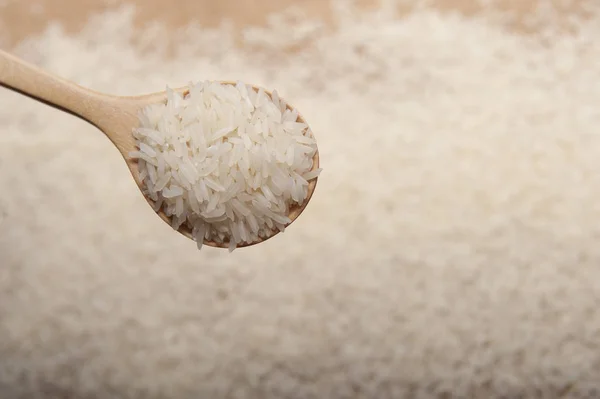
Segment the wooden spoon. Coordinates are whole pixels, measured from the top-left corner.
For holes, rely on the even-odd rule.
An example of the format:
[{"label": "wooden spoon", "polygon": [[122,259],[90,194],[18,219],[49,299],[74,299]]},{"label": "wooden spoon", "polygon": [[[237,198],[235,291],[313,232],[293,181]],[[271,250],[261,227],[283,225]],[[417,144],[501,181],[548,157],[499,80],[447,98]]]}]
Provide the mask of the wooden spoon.
[{"label": "wooden spoon", "polygon": [[[166,102],[167,96],[166,92],[162,92],[132,97],[113,96],[93,91],[44,71],[12,55],[0,50],[0,85],[81,118],[95,126],[109,138],[122,155],[138,187],[142,190],[142,182],[139,178],[137,160],[130,158],[129,153],[137,150],[132,132],[139,124],[138,114],[141,109],[150,104]],[[310,200],[315,190],[317,179],[309,181],[307,198],[302,204],[291,207],[289,212],[290,224],[298,218]],[[276,235],[279,230],[273,230],[270,236],[252,243],[239,243],[238,248],[256,244]],[[204,240],[204,244],[209,246],[227,248],[228,244]],[[193,240],[191,230],[183,225],[178,231],[185,236]],[[157,213],[161,218],[170,225],[170,220],[161,208]],[[313,170],[319,167],[319,154],[317,150],[313,160]],[[175,89],[185,94],[187,89]],[[306,123],[300,115],[297,121]],[[232,82],[220,82],[227,84],[236,84]],[[266,94],[271,95],[269,91],[264,90]],[[258,87],[252,86],[258,91]],[[294,109],[288,105],[288,109]]]}]

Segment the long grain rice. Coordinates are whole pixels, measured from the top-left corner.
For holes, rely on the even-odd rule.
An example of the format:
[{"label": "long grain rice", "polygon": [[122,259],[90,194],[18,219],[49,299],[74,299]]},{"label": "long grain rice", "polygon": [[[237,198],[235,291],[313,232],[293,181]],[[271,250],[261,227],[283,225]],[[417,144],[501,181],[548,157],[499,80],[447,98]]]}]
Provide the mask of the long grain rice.
[{"label": "long grain rice", "polygon": [[282,231],[291,221],[287,214],[291,204],[301,205],[307,197],[309,180],[317,178],[322,169],[313,169],[313,158],[318,148],[307,124],[298,121],[298,111],[291,111],[275,91],[270,97],[262,88],[257,91],[241,82],[231,85],[207,81],[189,86],[186,95],[167,89],[167,102],[146,107],[140,114],[140,127],[133,132],[139,151],[132,152],[130,156],[139,160],[140,177],[144,184],[146,194],[155,202],[154,209],[162,209],[172,220],[172,226],[177,229],[184,225],[192,231],[192,237],[199,242],[204,238],[220,243],[228,242],[230,251],[242,243],[252,243],[274,234],[274,229]]}]

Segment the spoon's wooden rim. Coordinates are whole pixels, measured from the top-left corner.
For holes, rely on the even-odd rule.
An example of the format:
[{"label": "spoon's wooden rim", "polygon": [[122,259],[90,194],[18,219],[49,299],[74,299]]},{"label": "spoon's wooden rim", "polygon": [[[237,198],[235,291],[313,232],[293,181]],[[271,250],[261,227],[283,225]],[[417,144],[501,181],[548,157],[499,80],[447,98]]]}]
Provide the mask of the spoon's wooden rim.
[{"label": "spoon's wooden rim", "polygon": [[[286,228],[294,222],[302,213],[310,201],[316,188],[318,177],[308,181],[307,195],[302,204],[291,204],[288,216],[291,221],[285,226]],[[236,248],[249,247],[263,242],[272,238],[281,232],[277,229],[271,229],[272,234],[265,238],[260,238],[256,241],[251,243],[239,243]],[[139,170],[137,166],[137,162],[130,159],[128,161],[130,169],[135,170],[134,174],[134,178],[139,187],[143,189],[143,182],[139,180]],[[218,248],[228,248],[228,241],[221,243],[204,239],[203,245]],[[178,230],[179,233],[194,241],[190,227],[183,225]],[[318,148],[313,158],[313,166],[311,172],[319,168],[319,153]],[[157,213],[160,218],[171,226],[171,220],[164,212],[161,208]],[[272,92],[255,85],[251,85],[257,93],[261,88],[271,98]],[[173,90],[185,95],[189,93],[188,87]],[[297,121],[309,125],[299,111]],[[279,98],[286,103],[287,109],[292,111],[295,110],[284,98]],[[220,81],[221,84],[235,85],[237,82],[227,81]],[[308,130],[310,137],[315,138],[313,133],[309,126]],[[149,204],[152,205],[152,201],[145,196]],[[153,94],[153,98],[159,98],[161,97]],[[161,98],[164,99],[164,93]]]}]

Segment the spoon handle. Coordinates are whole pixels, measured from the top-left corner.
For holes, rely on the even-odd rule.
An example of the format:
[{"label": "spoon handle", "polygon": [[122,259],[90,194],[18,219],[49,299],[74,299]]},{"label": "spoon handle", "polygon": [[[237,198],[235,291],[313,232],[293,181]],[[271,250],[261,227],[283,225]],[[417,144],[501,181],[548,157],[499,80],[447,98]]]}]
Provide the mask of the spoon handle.
[{"label": "spoon handle", "polygon": [[82,87],[74,83],[51,74],[12,55],[0,49],[0,85],[7,88],[25,95],[49,105],[80,117],[97,126],[97,112],[106,106],[110,97]]}]

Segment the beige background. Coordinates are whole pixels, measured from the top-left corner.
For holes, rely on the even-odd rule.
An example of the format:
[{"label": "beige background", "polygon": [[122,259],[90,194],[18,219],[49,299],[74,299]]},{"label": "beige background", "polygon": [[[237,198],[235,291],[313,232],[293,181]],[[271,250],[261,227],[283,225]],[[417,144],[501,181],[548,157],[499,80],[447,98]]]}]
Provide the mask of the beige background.
[{"label": "beige background", "polygon": [[[331,10],[329,1],[314,0],[180,0],[174,3],[154,0],[35,0],[25,1],[5,0],[6,4],[2,7],[0,2],[0,23],[8,37],[13,44],[32,34],[41,32],[49,21],[59,21],[70,33],[76,33],[84,26],[90,15],[110,9],[125,3],[137,5],[136,21],[140,27],[152,21],[158,21],[176,29],[191,22],[199,22],[206,27],[216,26],[224,20],[233,21],[236,26],[263,25],[267,14],[274,12],[281,11],[292,5],[301,7],[310,16],[317,16],[326,21],[331,21]],[[430,3],[436,4],[440,10],[458,10],[467,14],[482,10],[477,0],[435,0]],[[525,14],[536,6],[539,0],[502,0],[498,2],[500,9],[515,11],[520,14]],[[540,0],[548,2],[568,13],[576,11],[581,0],[566,2],[559,0]],[[375,7],[379,0],[357,0],[356,4],[367,9]]]},{"label": "beige background", "polygon": [[[336,157],[332,153],[341,133],[318,131],[326,173],[305,216],[276,242],[229,256],[210,250],[200,253],[165,227],[132,191],[133,186],[114,150],[91,126],[4,93],[0,102],[23,105],[22,120],[2,114],[12,130],[10,145],[0,149],[4,158],[21,151],[26,155],[12,158],[16,166],[7,173],[0,157],[1,180],[16,191],[10,202],[0,197],[1,210],[18,226],[0,233],[1,261],[10,266],[0,270],[0,331],[10,338],[0,340],[0,350],[15,366],[0,358],[0,399],[30,398],[33,390],[50,399],[161,398],[266,398],[291,397],[395,399],[394,392],[449,399],[456,385],[478,398],[599,397],[598,318],[598,232],[579,205],[581,198],[561,194],[560,183],[537,182],[537,174],[511,186],[525,197],[559,202],[556,218],[545,219],[543,212],[523,212],[525,224],[487,230],[491,209],[482,206],[481,229],[457,234],[420,225],[421,219],[436,219],[418,206],[413,220],[396,218],[383,228],[371,222],[370,239],[360,240],[366,218],[354,215],[354,208],[365,210],[370,202],[396,210],[392,190],[365,194],[343,180],[344,172],[356,166],[356,153]],[[332,22],[328,0],[195,0],[183,1],[129,0],[136,5],[136,23],[139,28],[157,20],[175,30],[193,21],[210,27],[229,19],[238,27],[265,24],[265,14],[296,4],[308,14]],[[10,47],[29,36],[43,31],[51,20],[61,23],[75,37],[93,14],[120,6],[124,2],[92,0],[0,0],[0,42]],[[447,217],[446,228],[461,226],[439,195],[445,189],[431,185],[423,190],[434,212]],[[480,11],[472,0],[437,0],[438,8],[471,14]],[[321,126],[330,122],[302,91],[290,87]],[[384,250],[387,242],[406,226],[414,245]],[[506,0],[499,6],[524,15],[536,5],[536,1]],[[456,208],[478,195],[475,182],[466,181],[463,196],[453,197]],[[40,133],[44,116],[63,129],[54,137]],[[345,230],[341,238],[314,234],[321,224]],[[578,8],[561,1],[540,0],[564,10],[564,19]],[[88,179],[94,164],[107,169],[113,176],[97,174],[98,187]],[[182,256],[175,262],[160,247],[167,245]],[[8,388],[22,386],[28,395],[11,397]],[[499,177],[510,175],[510,162],[494,170]],[[72,76],[85,84],[87,71],[68,71]],[[23,205],[33,213],[24,223],[18,215]],[[498,242],[517,246],[522,252],[493,247]],[[386,152],[380,166],[393,165],[394,155]],[[512,148],[510,138],[497,140],[503,148]],[[365,9],[376,7],[375,1],[360,0]],[[563,176],[549,165],[547,177]],[[59,176],[65,177],[60,188],[50,184]],[[84,171],[68,166],[89,161]],[[460,252],[471,243],[478,253]],[[527,160],[534,155],[524,148],[520,154]],[[23,130],[36,139],[20,140]],[[590,207],[594,196],[581,194]],[[407,178],[420,177],[417,172],[400,175]],[[143,91],[143,83],[136,82],[135,90]],[[76,153],[90,151],[89,159]],[[523,31],[518,20],[512,27]],[[348,249],[342,239],[352,239]],[[41,197],[47,206],[36,206]],[[446,263],[447,253],[456,258]],[[600,185],[592,179],[591,190]],[[109,61],[118,66],[118,56]],[[31,185],[20,182],[24,175]]]}]

